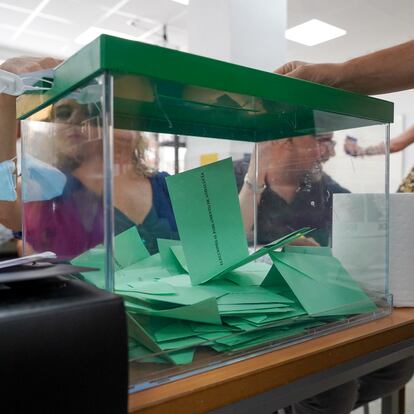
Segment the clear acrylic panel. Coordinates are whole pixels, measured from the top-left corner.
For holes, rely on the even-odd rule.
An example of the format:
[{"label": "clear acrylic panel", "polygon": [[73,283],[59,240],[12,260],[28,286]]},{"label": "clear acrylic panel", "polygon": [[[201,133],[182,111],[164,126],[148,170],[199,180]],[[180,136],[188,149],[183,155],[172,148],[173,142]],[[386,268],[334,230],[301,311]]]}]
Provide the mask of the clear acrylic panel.
[{"label": "clear acrylic panel", "polygon": [[71,92],[22,122],[22,159],[21,163],[23,219],[23,238],[25,254],[43,251],[53,251],[61,261],[70,261],[90,250],[92,258],[87,264],[102,270],[92,273],[94,285],[105,288],[104,264],[107,251],[104,245],[105,206],[103,197],[105,176],[104,169],[104,144],[109,138],[104,139],[104,126],[106,118],[103,113],[104,82],[102,76],[92,80],[82,87]]},{"label": "clear acrylic panel", "polygon": [[[128,314],[131,390],[140,389],[264,352],[382,316],[390,312],[390,300],[387,288],[387,158],[383,150],[387,146],[388,129],[386,125],[253,143],[189,136],[181,137],[142,131],[114,130],[114,193],[130,198],[128,203],[115,200],[115,262],[119,267],[115,274],[115,291],[124,296]],[[275,254],[262,256],[245,267],[199,285],[193,284],[186,268],[187,250],[180,247],[188,236],[177,228],[178,215],[167,181],[176,174],[210,165],[229,158],[249,255],[299,229],[309,227],[313,230],[277,250]],[[351,155],[350,142],[379,149],[377,155],[358,157]],[[197,207],[192,188],[181,188],[188,202],[182,208],[191,216]],[[129,134],[131,156],[118,156],[117,140],[124,140],[124,134]],[[132,250],[129,257],[125,256],[126,242],[136,246],[137,240],[140,247]],[[209,296],[212,300],[209,306],[199,304]],[[126,233],[138,222],[138,232]],[[193,228],[195,234],[203,231],[201,224]],[[130,163],[128,167],[118,165],[121,159]],[[117,257],[126,260],[125,264],[117,263]],[[135,206],[129,211],[123,206]],[[218,310],[219,320],[213,318]]]},{"label": "clear acrylic panel", "polygon": [[[317,111],[302,105],[289,105],[238,93],[228,94],[218,89],[187,85],[146,77],[105,73],[30,116],[24,123],[22,172],[25,252],[51,250],[70,263],[99,269],[76,275],[97,287],[113,290],[124,298],[128,322],[131,390],[140,389],[311,338],[389,313],[387,240],[388,236],[388,127],[368,119]],[[370,155],[359,156],[359,146],[371,148]],[[292,131],[302,135],[290,137]]]}]

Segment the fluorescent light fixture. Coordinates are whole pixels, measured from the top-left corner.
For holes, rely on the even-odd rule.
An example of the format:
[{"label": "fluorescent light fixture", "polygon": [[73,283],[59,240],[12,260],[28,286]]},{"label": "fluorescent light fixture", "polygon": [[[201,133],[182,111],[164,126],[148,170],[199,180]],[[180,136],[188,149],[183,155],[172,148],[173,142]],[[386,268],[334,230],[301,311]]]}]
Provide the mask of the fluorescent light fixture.
[{"label": "fluorescent light fixture", "polygon": [[131,35],[116,31],[106,29],[92,26],[82,33],[75,39],[75,43],[82,45],[88,44],[99,36],[105,34],[131,40],[139,40],[139,37]]},{"label": "fluorescent light fixture", "polygon": [[185,6],[189,5],[189,0],[172,0],[175,1],[177,3],[179,3],[183,5],[187,5]]},{"label": "fluorescent light fixture", "polygon": [[337,27],[321,21],[317,19],[313,19],[304,23],[286,30],[285,35],[286,39],[302,44],[309,46],[313,46],[342,36],[346,34],[346,31]]}]

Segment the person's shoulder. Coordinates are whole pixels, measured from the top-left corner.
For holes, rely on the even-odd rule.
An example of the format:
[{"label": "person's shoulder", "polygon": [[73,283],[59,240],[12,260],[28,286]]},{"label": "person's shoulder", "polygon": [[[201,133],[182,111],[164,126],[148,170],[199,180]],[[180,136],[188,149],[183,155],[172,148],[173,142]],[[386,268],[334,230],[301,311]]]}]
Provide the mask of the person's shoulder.
[{"label": "person's shoulder", "polygon": [[322,181],[325,187],[333,193],[349,193],[351,192],[347,189],[343,187],[330,176],[324,172],[322,175]]},{"label": "person's shoulder", "polygon": [[166,179],[166,178],[170,176],[170,174],[168,172],[164,171],[157,171],[152,175],[151,175],[150,179],[158,180],[162,181]]},{"label": "person's shoulder", "polygon": [[168,193],[167,185],[166,180],[170,175],[168,172],[162,171],[157,171],[148,177],[155,193],[162,191],[166,193]]}]

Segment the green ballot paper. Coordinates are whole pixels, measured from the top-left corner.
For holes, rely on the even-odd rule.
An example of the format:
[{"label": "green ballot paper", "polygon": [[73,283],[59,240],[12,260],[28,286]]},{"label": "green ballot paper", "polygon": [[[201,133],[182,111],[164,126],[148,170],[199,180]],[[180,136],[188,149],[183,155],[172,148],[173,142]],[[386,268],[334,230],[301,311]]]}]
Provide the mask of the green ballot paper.
[{"label": "green ballot paper", "polygon": [[[135,226],[119,234],[115,238],[115,245],[114,254],[115,270],[119,271],[124,268],[133,265],[146,259],[150,259],[150,256],[140,236]],[[105,288],[105,281],[104,266],[106,253],[104,245],[100,244],[88,250],[70,261],[73,265],[95,267],[101,270],[82,274],[85,280],[100,288]]]},{"label": "green ballot paper", "polygon": [[189,272],[193,285],[197,285],[207,281],[228,267],[237,263],[248,256],[247,242],[242,219],[232,161],[228,158],[208,165],[197,168],[166,178],[168,188]]},{"label": "green ballot paper", "polygon": [[338,260],[331,256],[315,254],[309,254],[277,252],[271,252],[271,256],[275,266],[309,315],[345,315],[355,313],[361,313],[374,311],[376,306],[367,295],[349,275]]}]

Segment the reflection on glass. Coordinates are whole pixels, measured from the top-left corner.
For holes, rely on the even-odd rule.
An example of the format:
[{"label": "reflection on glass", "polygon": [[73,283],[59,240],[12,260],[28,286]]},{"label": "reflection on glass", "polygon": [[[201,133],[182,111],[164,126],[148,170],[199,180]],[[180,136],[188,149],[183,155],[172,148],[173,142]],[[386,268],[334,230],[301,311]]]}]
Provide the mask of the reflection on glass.
[{"label": "reflection on glass", "polygon": [[[99,101],[86,104],[80,103],[75,99],[63,98],[43,112],[43,117],[28,121],[25,129],[23,167],[24,181],[23,190],[26,249],[37,251],[52,250],[62,259],[70,259],[103,242],[103,170],[102,119],[101,106]],[[142,132],[114,129],[114,178],[115,235],[133,226],[137,227],[150,252],[156,252],[156,237],[177,238],[177,231],[165,183],[168,173],[158,171],[152,167],[155,163],[148,159],[149,142]]]},{"label": "reflection on glass", "polygon": [[[274,103],[240,95],[177,85],[157,81],[119,77],[115,90],[112,168],[104,164],[104,139],[101,94],[95,81],[32,116],[23,127],[23,193],[26,248],[38,251],[50,250],[74,264],[96,267],[96,271],[79,276],[99,287],[105,287],[104,263],[108,253],[104,241],[104,173],[112,170],[114,229],[114,267],[115,292],[123,296],[128,314],[130,358],[138,363],[131,365],[131,382],[135,384],[224,361],[245,350],[329,329],[332,324],[348,323],[355,318],[370,318],[387,309],[384,282],[386,276],[385,245],[386,240],[385,157],[356,161],[341,150],[345,134],[340,132],[305,135],[254,143],[242,141],[253,137],[272,138],[293,130],[298,132],[321,131],[338,120],[336,116],[315,115],[311,109],[295,112]],[[190,132],[196,136],[176,136],[177,131]],[[210,139],[217,134],[233,140]],[[174,134],[167,126],[174,119]],[[342,122],[353,121],[338,115]],[[188,110],[194,115],[189,123]]]},{"label": "reflection on glass", "polygon": [[[247,233],[252,231],[254,209],[252,203],[252,194],[255,189],[257,207],[257,242],[261,245],[266,244],[294,230],[304,227],[310,227],[316,229],[310,236],[297,241],[297,243],[326,246],[330,245],[333,194],[350,192],[322,170],[323,166],[330,158],[335,157],[335,143],[332,133],[314,136],[307,136],[264,142],[257,145],[252,157],[247,157],[235,162],[235,168],[237,181],[240,192],[240,201]],[[255,163],[256,151],[258,164]],[[256,181],[256,189],[252,184]]]}]

